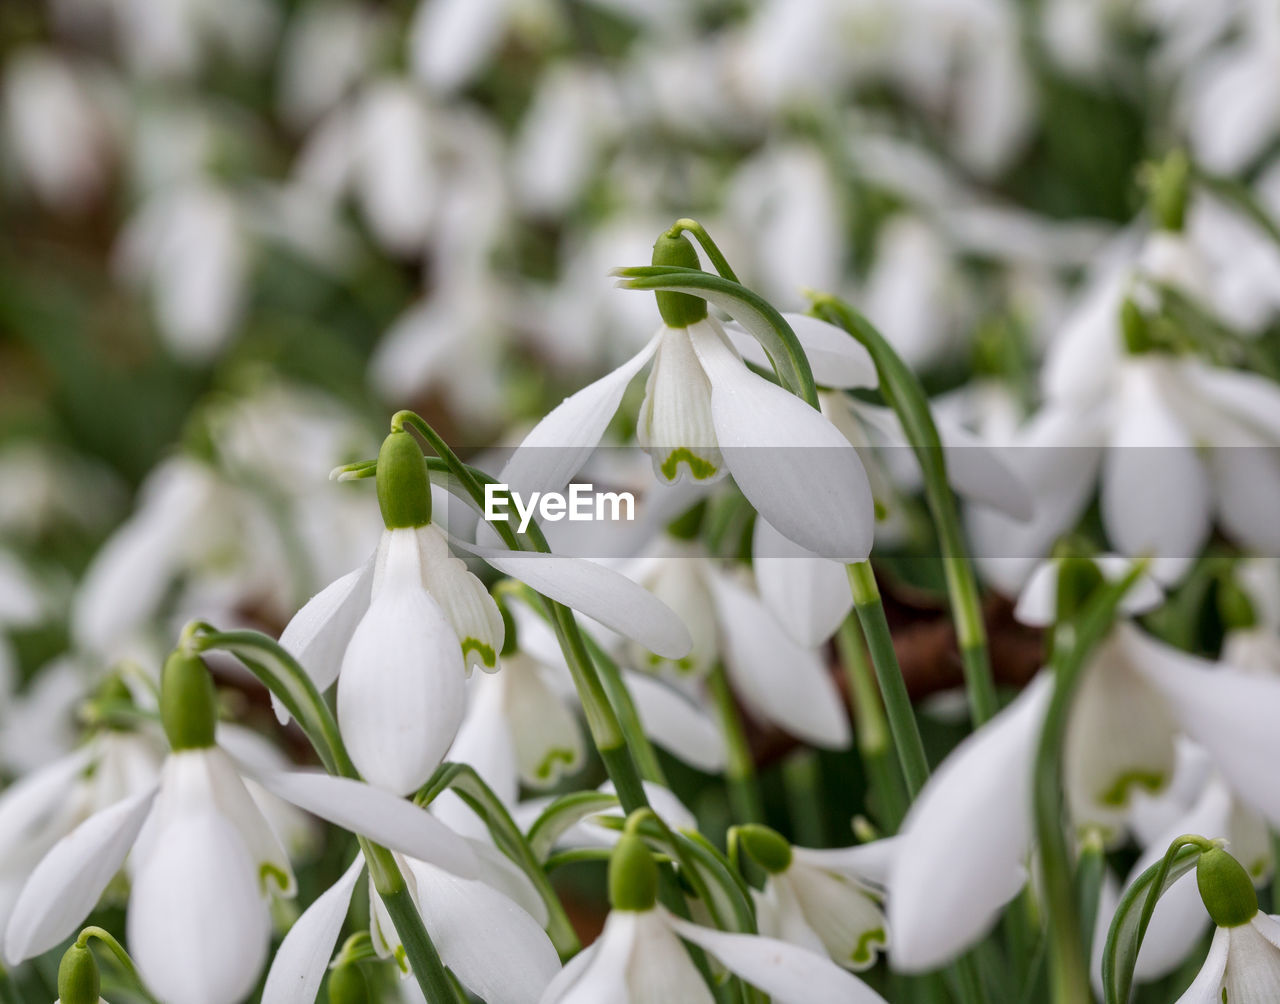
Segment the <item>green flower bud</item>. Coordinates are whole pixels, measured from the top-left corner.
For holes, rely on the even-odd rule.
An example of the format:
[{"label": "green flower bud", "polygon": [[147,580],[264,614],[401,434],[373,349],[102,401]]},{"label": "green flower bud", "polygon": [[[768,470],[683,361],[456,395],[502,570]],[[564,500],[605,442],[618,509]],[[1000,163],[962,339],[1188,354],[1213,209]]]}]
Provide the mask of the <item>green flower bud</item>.
[{"label": "green flower bud", "polygon": [[783,836],[771,828],[760,824],[747,824],[738,828],[738,836],[741,847],[766,871],[772,874],[782,873],[790,867],[793,857],[791,846]]},{"label": "green flower bud", "polygon": [[357,963],[348,963],[337,966],[329,973],[328,996],[330,1004],[369,1004],[371,997],[367,980],[361,966]]},{"label": "green flower bud", "polygon": [[1121,306],[1120,315],[1122,333],[1126,349],[1130,355],[1141,355],[1151,350],[1153,341],[1146,317],[1134,301],[1126,296]]},{"label": "green flower bud", "polygon": [[[655,294],[660,314],[664,322],[671,328],[685,328],[707,317],[707,307],[705,299],[688,294],[658,290]],[[654,266],[676,266],[698,269],[700,265],[697,253],[692,244],[683,234],[663,233],[655,243],[651,261]]]},{"label": "green flower bud", "polygon": [[1103,577],[1097,566],[1091,559],[1074,555],[1062,558],[1058,573],[1057,598],[1057,618],[1061,621],[1074,617],[1092,594],[1103,584]]},{"label": "green flower bud", "polygon": [[63,955],[58,970],[57,986],[60,1004],[98,1004],[100,997],[100,979],[97,965],[91,951],[86,947],[72,944]]},{"label": "green flower bud", "polygon": [[378,499],[385,526],[389,529],[412,528],[427,525],[431,520],[431,500],[430,485],[422,451],[412,434],[406,431],[396,431],[387,436],[379,451],[376,470],[376,487]]},{"label": "green flower bud", "polygon": [[1255,627],[1258,622],[1254,606],[1247,592],[1232,578],[1221,580],[1217,593],[1217,603],[1219,615],[1225,630],[1241,630]]},{"label": "green flower bud", "polygon": [[175,751],[207,748],[214,745],[217,716],[217,699],[211,675],[201,658],[178,649],[169,656],[163,668],[160,697],[160,709],[163,726],[171,747]]},{"label": "green flower bud", "polygon": [[1173,151],[1161,162],[1150,167],[1146,176],[1150,209],[1158,227],[1167,231],[1179,232],[1183,230],[1187,205],[1189,200],[1191,183],[1191,163],[1183,151]]},{"label": "green flower bud", "polygon": [[610,902],[615,909],[641,912],[652,909],[656,901],[658,882],[658,868],[648,847],[638,835],[624,832],[611,855],[609,870],[609,884]]},{"label": "green flower bud", "polygon": [[1237,927],[1250,922],[1258,912],[1258,902],[1252,880],[1243,866],[1225,850],[1216,847],[1203,853],[1197,862],[1197,882],[1203,903],[1217,927]]}]

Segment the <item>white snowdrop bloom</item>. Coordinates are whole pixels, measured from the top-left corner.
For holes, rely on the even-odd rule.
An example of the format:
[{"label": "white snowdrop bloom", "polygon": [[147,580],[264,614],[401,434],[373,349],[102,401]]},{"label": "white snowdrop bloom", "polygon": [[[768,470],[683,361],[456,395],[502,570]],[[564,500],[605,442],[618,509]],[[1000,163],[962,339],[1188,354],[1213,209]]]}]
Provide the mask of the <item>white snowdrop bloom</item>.
[{"label": "white snowdrop bloom", "polygon": [[1040,732],[1053,687],[1049,674],[1040,674],[1009,707],[960,743],[927,781],[905,818],[886,883],[887,913],[894,968],[907,972],[928,971],[948,962],[985,934],[1005,906],[1025,885],[1031,836],[1032,766]]},{"label": "white snowdrop bloom", "polygon": [[[659,598],[679,612],[693,639],[692,649],[679,660],[663,660],[638,652],[633,653],[634,664],[654,670],[688,691],[699,694],[701,682],[717,662],[722,662],[733,690],[753,719],[774,724],[802,740],[828,749],[846,748],[851,733],[838,690],[817,648],[797,642],[749,586],[718,568],[702,551],[689,543],[668,539],[659,543],[652,554],[637,562],[633,575]],[[839,598],[849,593],[842,569]],[[843,598],[823,608],[843,604]]]},{"label": "white snowdrop bloom", "polygon": [[1197,862],[1196,876],[1201,898],[1216,927],[1207,958],[1197,976],[1179,999],[1178,1004],[1218,1004],[1222,1002],[1247,1002],[1273,1000],[1280,992],[1280,921],[1259,911],[1256,895],[1248,875],[1236,859],[1220,847],[1203,852]]},{"label": "white snowdrop bloom", "polygon": [[197,181],[160,192],[149,198],[127,224],[114,252],[116,268],[129,280],[148,287],[159,328],[173,354],[188,362],[207,362],[221,350],[234,333],[242,312],[248,271],[248,249],[239,210],[231,195],[210,183]]},{"label": "white snowdrop bloom", "polygon": [[611,911],[598,939],[566,965],[544,992],[540,1004],[593,1004],[604,1001],[632,1004],[655,1000],[710,1004],[714,998],[681,941],[700,947],[722,966],[782,1004],[867,1004],[883,1000],[873,990],[817,952],[767,936],[716,931],[679,919],[655,902],[657,873],[649,853],[634,834],[621,838],[610,865]]},{"label": "white snowdrop bloom", "polygon": [[81,728],[77,718],[77,711],[85,696],[90,675],[79,661],[69,656],[60,656],[42,665],[20,690],[0,672],[0,762],[17,774],[25,774],[57,759],[73,749],[81,738]]},{"label": "white snowdrop bloom", "polygon": [[315,196],[333,199],[350,190],[377,240],[389,253],[410,259],[422,255],[440,202],[438,188],[438,116],[410,81],[386,78],[365,83],[348,101],[336,107],[312,132],[295,168],[294,180]]},{"label": "white snowdrop bloom", "polygon": [[3,80],[3,116],[11,154],[26,183],[45,204],[63,213],[84,210],[96,199],[105,184],[110,150],[109,124],[94,98],[93,84],[81,70],[51,52],[30,48],[11,54]]},{"label": "white snowdrop bloom", "polygon": [[282,45],[277,101],[283,118],[296,129],[305,129],[336,105],[348,91],[371,67],[386,26],[376,12],[355,4],[320,4],[304,7],[291,17]]},{"label": "white snowdrop bloom", "polygon": [[751,271],[769,300],[791,310],[800,305],[801,291],[806,288],[833,289],[840,287],[847,255],[844,223],[845,209],[828,163],[814,146],[796,143],[783,146],[769,146],[739,168],[729,183],[727,214],[754,238],[748,245],[755,257]]},{"label": "white snowdrop bloom", "polygon": [[[656,475],[665,482],[712,482],[730,473],[748,501],[784,535],[818,554],[847,561],[864,560],[871,548],[874,507],[866,475],[853,447],[820,413],[784,389],[750,371],[718,321],[705,314],[705,306],[695,298],[675,293],[690,302],[687,315],[673,315],[641,352],[609,374],[567,398],[536,425],[504,467],[499,479],[517,491],[560,490],[580,470],[605,433],[629,384],[647,363],[653,361],[637,426],[637,439],[652,459]],[[837,363],[874,373],[868,354],[848,337],[833,343]],[[696,256],[686,239],[680,237],[682,258],[696,265]]]},{"label": "white snowdrop bloom", "polygon": [[1212,171],[1234,175],[1247,169],[1266,148],[1280,127],[1280,100],[1276,97],[1279,80],[1276,67],[1280,56],[1280,17],[1270,4],[1249,1],[1239,5],[1239,35],[1216,49],[1183,78],[1179,104],[1182,119],[1196,160]]},{"label": "white snowdrop bloom", "polygon": [[530,106],[519,126],[510,158],[516,196],[525,210],[539,216],[556,217],[572,207],[584,193],[602,152],[622,127],[620,100],[612,76],[577,62],[554,65],[540,80]]},{"label": "white snowdrop bloom", "polygon": [[23,885],[32,868],[60,840],[89,817],[121,801],[153,789],[159,777],[161,749],[154,736],[111,729],[96,731],[84,746],[29,772],[0,794],[0,902],[0,931],[6,926]]},{"label": "white snowdrop bloom", "polygon": [[7,488],[0,496],[0,530],[12,541],[35,537],[61,524],[81,529],[100,530],[115,523],[124,499],[124,492],[117,475],[105,465],[46,444],[37,445],[32,441],[17,440],[0,449],[0,478]]},{"label": "white snowdrop bloom", "polygon": [[[432,818],[431,836],[436,850],[430,862],[398,854],[396,858],[427,931],[442,960],[466,988],[492,1004],[534,1004],[560,967],[556,951],[545,931],[546,909],[526,876],[498,851],[460,836]],[[272,964],[263,993],[264,1004],[283,1004],[315,998],[341,930],[365,861],[359,855],[345,874],[304,912],[285,937]],[[404,955],[389,914],[370,883],[370,931],[378,956],[396,958],[406,976]]]},{"label": "white snowdrop bloom", "polygon": [[[421,450],[408,432],[393,432],[379,451],[379,498],[386,527],[375,556],[319,593],[299,611],[281,635],[281,644],[295,655],[322,691],[337,682],[337,718],[355,765],[367,779],[400,794],[408,793],[425,782],[450,748],[465,713],[465,678],[473,666],[496,671],[504,637],[503,619],[482,583],[451,553],[445,532],[431,521],[430,491]],[[514,552],[456,541],[457,545],[498,569],[666,655],[679,658],[689,647],[688,635],[677,616],[633,582],[599,565],[558,555]],[[277,713],[285,718],[284,708],[276,701]]]},{"label": "white snowdrop bloom", "polygon": [[550,6],[536,0],[421,0],[410,25],[408,42],[410,64],[415,75],[433,91],[447,94],[465,86],[477,77],[492,58],[509,30],[517,27],[536,35],[540,27],[549,28],[552,22]]},{"label": "white snowdrop bloom", "polygon": [[887,945],[887,925],[880,906],[884,881],[897,844],[893,838],[853,847],[825,850],[791,847],[777,834],[760,827],[742,827],[738,836],[748,852],[769,873],[762,891],[754,893],[760,933],[824,953],[842,967],[858,972],[870,968]]}]

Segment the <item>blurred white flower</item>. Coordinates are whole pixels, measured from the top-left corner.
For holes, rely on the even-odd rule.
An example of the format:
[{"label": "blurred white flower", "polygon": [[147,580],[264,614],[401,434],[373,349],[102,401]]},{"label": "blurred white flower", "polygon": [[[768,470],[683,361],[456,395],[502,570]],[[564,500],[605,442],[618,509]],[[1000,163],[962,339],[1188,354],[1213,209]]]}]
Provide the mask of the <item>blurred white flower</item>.
[{"label": "blurred white flower", "polygon": [[277,102],[282,116],[294,129],[306,129],[341,101],[352,87],[372,68],[378,48],[383,43],[386,26],[378,13],[359,3],[327,2],[307,5],[299,9],[289,21],[280,56]]}]

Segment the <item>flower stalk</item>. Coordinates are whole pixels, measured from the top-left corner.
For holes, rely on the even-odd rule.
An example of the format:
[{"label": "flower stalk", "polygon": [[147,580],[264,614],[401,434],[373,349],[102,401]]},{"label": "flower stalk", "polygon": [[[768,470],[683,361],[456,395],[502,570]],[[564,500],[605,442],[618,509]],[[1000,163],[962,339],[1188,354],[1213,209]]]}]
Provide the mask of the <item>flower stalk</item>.
[{"label": "flower stalk", "polygon": [[725,777],[734,818],[740,823],[757,823],[763,821],[764,812],[757,780],[754,758],[748,743],[742,717],[729,686],[723,664],[718,662],[712,668],[708,677],[708,685],[726,743],[727,757]]}]

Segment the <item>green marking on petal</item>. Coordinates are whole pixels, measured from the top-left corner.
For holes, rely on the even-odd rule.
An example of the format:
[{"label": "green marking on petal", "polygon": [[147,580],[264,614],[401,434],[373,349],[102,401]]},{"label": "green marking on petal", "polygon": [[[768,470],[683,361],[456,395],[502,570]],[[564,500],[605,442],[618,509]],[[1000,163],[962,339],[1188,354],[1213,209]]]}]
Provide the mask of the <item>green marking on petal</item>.
[{"label": "green marking on petal", "polygon": [[468,637],[461,642],[462,653],[465,661],[469,652],[476,652],[486,667],[492,667],[496,665],[496,655],[493,647],[472,637]]},{"label": "green marking on petal", "polygon": [[864,932],[860,937],[850,957],[850,961],[856,964],[868,963],[873,960],[875,954],[874,945],[878,944],[884,946],[887,942],[886,934],[883,926]]},{"label": "green marking on petal", "polygon": [[272,892],[271,885],[274,884],[276,890],[281,891],[288,888],[289,882],[287,874],[275,865],[269,862],[262,862],[259,867],[259,879],[260,889],[265,895]]},{"label": "green marking on petal", "polygon": [[402,944],[394,949],[394,958],[402,973],[410,973],[410,968],[408,962],[406,951]]},{"label": "green marking on petal", "polygon": [[556,764],[561,763],[567,767],[573,764],[576,759],[575,753],[572,749],[562,748],[551,748],[535,769],[534,773],[536,777],[542,780],[549,780],[554,776]]},{"label": "green marking on petal", "polygon": [[678,475],[681,462],[686,464],[692,477],[699,481],[711,479],[718,473],[718,467],[705,459],[696,455],[687,448],[680,447],[670,453],[661,465],[661,470],[665,478],[673,482]]},{"label": "green marking on petal", "polygon": [[1099,797],[1102,804],[1114,807],[1125,807],[1128,803],[1131,789],[1137,787],[1151,793],[1157,793],[1165,786],[1167,779],[1165,773],[1149,771],[1136,770],[1121,773],[1109,788],[1102,792]]}]

